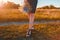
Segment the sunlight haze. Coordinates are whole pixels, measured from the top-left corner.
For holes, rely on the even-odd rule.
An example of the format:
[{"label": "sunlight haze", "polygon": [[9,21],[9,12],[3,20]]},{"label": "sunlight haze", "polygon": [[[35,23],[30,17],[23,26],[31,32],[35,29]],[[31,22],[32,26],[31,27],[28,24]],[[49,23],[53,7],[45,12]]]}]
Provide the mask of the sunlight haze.
[{"label": "sunlight haze", "polygon": [[[49,5],[53,5],[57,7],[60,7],[60,0],[38,0],[38,4],[37,7],[41,7]],[[17,4],[23,5],[24,1],[25,0],[0,0],[0,6],[4,3],[8,1],[13,2]]]}]

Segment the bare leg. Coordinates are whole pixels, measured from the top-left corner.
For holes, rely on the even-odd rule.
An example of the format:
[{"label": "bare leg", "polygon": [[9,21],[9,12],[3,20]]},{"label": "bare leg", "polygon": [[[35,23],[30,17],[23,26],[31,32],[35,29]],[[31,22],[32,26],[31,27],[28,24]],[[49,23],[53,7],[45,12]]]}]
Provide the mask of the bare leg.
[{"label": "bare leg", "polygon": [[30,13],[28,14],[29,20],[29,27],[27,32],[27,36],[30,36],[31,35],[31,31],[34,27],[33,28],[34,20],[34,13]]},{"label": "bare leg", "polygon": [[34,15],[35,14],[31,13],[29,15],[29,29],[32,29],[34,22]]}]

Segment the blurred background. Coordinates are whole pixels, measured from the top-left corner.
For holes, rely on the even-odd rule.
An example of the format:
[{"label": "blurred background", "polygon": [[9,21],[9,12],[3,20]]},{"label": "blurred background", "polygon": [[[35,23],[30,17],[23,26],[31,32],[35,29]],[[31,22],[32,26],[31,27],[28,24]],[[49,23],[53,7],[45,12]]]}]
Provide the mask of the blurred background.
[{"label": "blurred background", "polygon": [[[28,14],[25,13],[23,12],[21,12],[23,8],[24,0],[0,0],[0,38],[1,40],[5,40],[5,39],[7,40],[10,39],[10,40],[25,40],[26,38],[25,35],[26,35],[26,31],[28,29],[29,18],[28,18]],[[60,40],[60,0],[38,0],[38,5],[37,5],[36,11],[34,15],[35,16],[34,29],[36,30],[32,32],[32,39],[30,38],[31,40]],[[2,39],[1,38],[2,38]]]}]

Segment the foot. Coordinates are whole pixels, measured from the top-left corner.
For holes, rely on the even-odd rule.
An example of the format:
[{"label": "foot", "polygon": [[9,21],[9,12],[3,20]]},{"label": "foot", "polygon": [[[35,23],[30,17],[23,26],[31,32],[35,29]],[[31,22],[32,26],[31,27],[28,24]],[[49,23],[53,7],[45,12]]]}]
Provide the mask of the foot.
[{"label": "foot", "polygon": [[34,27],[30,28],[32,29],[28,29],[26,36],[28,37],[31,36],[32,30],[34,30]]},{"label": "foot", "polygon": [[27,32],[26,36],[28,37],[31,36],[31,30],[30,28]]}]

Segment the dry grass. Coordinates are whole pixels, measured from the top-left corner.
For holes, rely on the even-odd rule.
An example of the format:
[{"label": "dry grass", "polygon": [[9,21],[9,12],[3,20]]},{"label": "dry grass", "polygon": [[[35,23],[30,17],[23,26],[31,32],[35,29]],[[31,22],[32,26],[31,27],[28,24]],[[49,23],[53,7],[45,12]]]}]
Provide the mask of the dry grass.
[{"label": "dry grass", "polygon": [[[4,22],[15,21],[28,21],[28,17],[27,14],[25,14],[21,12],[17,9],[0,9],[0,22]],[[49,20],[60,20],[60,11],[59,10],[57,11],[53,11],[49,13],[45,12],[47,11],[44,12],[44,10],[42,11],[36,11],[35,16],[35,20],[39,20],[38,21],[42,19]]]},{"label": "dry grass", "polygon": [[[35,24],[34,26],[35,30],[33,32],[32,30],[32,35],[30,39],[32,40],[33,39],[34,40],[58,40],[56,39],[60,40],[60,24],[56,24],[52,23],[54,24]],[[25,25],[12,25],[0,26],[0,38],[3,38],[7,40],[9,39],[10,40],[26,40],[28,38],[25,37],[27,29],[28,29],[28,24],[23,24]],[[32,39],[31,39],[31,38],[32,38]]]},{"label": "dry grass", "polygon": [[[25,39],[30,40],[28,39],[34,40],[60,40],[60,23],[51,23],[49,24],[35,24],[34,26],[35,30],[32,31],[32,35],[31,38],[26,39],[28,38],[25,37],[26,33],[26,32],[28,28],[28,24],[23,24],[25,25],[21,24],[23,25],[15,25],[11,24],[13,25],[0,26],[0,39],[3,40],[27,40]],[[26,14],[24,14],[17,9],[11,9],[13,10],[9,9],[10,10],[6,9],[0,9],[0,22],[6,22],[19,21],[28,21],[28,18]],[[49,14],[44,12],[36,11],[35,18],[35,20],[40,21],[41,19],[50,20],[60,20],[60,11],[55,11],[50,13],[52,14]]]},{"label": "dry grass", "polygon": [[27,15],[26,15],[22,13],[17,9],[1,9],[0,12],[0,22],[4,22],[13,21],[20,21],[27,20]]}]

